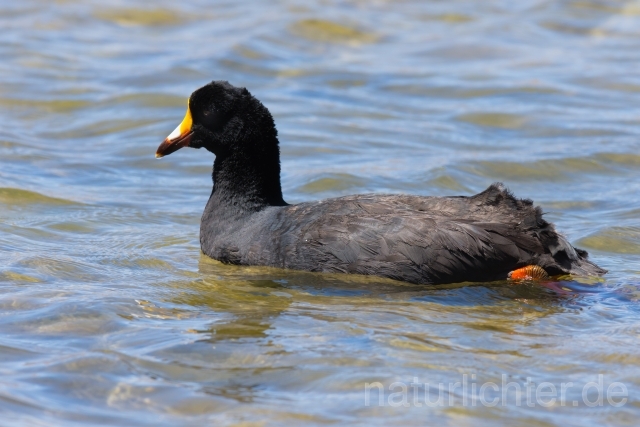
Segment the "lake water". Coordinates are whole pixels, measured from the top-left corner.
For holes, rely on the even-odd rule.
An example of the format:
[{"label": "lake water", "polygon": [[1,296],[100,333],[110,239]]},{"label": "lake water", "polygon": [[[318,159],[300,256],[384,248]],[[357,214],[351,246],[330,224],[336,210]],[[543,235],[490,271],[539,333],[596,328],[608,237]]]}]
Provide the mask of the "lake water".
[{"label": "lake water", "polygon": [[[418,425],[565,426],[636,425],[640,412],[640,1],[267,1],[23,1],[4,1],[0,6],[0,105],[4,116],[0,132],[0,424],[9,426],[174,425]],[[531,284],[514,286],[506,282],[419,287],[367,277],[313,274],[254,267],[224,266],[199,252],[199,221],[211,187],[211,153],[185,149],[159,161],[153,157],[158,144],[182,119],[188,94],[214,78],[247,88],[273,112],[281,140],[283,192],[290,203],[362,192],[409,193],[419,195],[471,195],[501,180],[519,197],[533,198],[575,245],[588,250],[593,260],[610,271],[603,280],[565,279],[555,290]]]}]

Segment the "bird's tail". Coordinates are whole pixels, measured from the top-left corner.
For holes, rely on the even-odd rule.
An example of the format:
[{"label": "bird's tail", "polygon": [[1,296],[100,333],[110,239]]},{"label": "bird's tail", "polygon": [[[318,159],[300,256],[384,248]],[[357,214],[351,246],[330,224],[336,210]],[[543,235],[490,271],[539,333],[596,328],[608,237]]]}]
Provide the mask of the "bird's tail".
[{"label": "bird's tail", "polygon": [[580,276],[601,276],[608,272],[589,260],[587,251],[573,247],[563,235],[553,231],[554,238],[547,242],[551,257],[547,258],[547,265],[542,265],[550,274],[570,274]]}]

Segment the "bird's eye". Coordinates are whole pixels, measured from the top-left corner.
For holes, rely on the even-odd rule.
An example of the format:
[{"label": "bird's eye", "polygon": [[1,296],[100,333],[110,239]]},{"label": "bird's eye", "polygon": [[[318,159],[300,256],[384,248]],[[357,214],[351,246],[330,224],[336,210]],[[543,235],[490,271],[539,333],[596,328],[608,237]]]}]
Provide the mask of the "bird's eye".
[{"label": "bird's eye", "polygon": [[215,130],[220,124],[218,119],[218,115],[214,111],[210,110],[205,110],[200,113],[199,118],[199,122],[204,126],[211,130]]}]

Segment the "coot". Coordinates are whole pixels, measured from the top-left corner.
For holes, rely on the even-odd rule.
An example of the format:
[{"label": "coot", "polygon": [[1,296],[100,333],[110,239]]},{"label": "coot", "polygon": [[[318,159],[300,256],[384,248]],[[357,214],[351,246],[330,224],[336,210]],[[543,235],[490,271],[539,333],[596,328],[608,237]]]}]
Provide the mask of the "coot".
[{"label": "coot", "polygon": [[500,182],[473,196],[431,197],[399,195],[362,194],[291,205],[284,201],[281,190],[279,148],[276,128],[269,110],[245,88],[237,88],[224,81],[213,81],[191,94],[184,120],[159,146],[156,157],[168,155],[183,147],[204,148],[216,155],[213,167],[214,187],[201,219],[200,238],[202,251],[210,257],[229,264],[272,266],[306,271],[374,275],[419,284],[436,284],[454,282],[505,279],[510,271],[527,266],[539,266],[549,274],[603,275],[605,271],[587,259],[587,252],[573,247],[551,224],[543,219],[541,209],[528,200],[515,198]]}]

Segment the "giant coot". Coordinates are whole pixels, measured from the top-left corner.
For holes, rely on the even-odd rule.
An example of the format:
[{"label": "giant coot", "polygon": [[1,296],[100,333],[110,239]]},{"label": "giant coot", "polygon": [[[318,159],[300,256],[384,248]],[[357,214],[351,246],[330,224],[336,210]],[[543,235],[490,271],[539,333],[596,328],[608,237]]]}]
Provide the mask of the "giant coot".
[{"label": "giant coot", "polygon": [[200,238],[202,251],[211,258],[230,264],[271,266],[307,271],[373,275],[420,284],[505,279],[511,270],[531,265],[540,266],[549,274],[603,275],[606,271],[587,260],[587,252],[575,248],[544,219],[540,208],[534,206],[530,200],[516,199],[500,182],[473,196],[434,197],[371,194],[355,195],[290,205],[283,200],[280,179],[279,141],[272,116],[266,107],[244,88],[237,88],[225,81],[214,81],[195,91],[189,99],[185,118],[157,149],[156,157],[165,156],[183,147],[204,148],[216,155],[213,167],[214,187],[201,219]]}]

